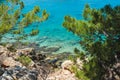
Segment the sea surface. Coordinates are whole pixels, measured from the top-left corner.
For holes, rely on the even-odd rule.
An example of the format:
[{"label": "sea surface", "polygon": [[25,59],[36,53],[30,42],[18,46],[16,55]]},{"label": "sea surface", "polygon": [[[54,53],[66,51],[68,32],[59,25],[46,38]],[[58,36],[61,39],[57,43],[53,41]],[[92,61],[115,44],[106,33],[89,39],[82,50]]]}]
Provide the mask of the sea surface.
[{"label": "sea surface", "polygon": [[[98,9],[103,7],[103,6],[107,4],[111,4],[113,6],[120,5],[120,0],[23,0],[25,4],[25,7],[23,11],[24,12],[30,11],[35,5],[40,6],[41,10],[46,9],[47,11],[50,15],[47,21],[43,22],[38,25],[39,27],[40,32],[37,36],[33,37],[29,37],[27,40],[28,42],[32,42],[37,43],[41,46],[56,47],[60,47],[60,50],[54,53],[68,52],[72,52],[73,53],[74,48],[82,49],[81,48],[81,46],[79,44],[80,39],[76,34],[75,36],[72,32],[68,32],[62,25],[63,21],[64,21],[64,17],[65,15],[69,15],[78,19],[82,19],[82,14],[84,7],[85,4],[89,4],[92,8],[98,8]],[[28,32],[34,27],[34,23],[27,28],[25,29],[27,33]],[[11,35],[7,34],[6,37],[12,37]],[[3,40],[6,41],[15,41],[13,40]]]}]

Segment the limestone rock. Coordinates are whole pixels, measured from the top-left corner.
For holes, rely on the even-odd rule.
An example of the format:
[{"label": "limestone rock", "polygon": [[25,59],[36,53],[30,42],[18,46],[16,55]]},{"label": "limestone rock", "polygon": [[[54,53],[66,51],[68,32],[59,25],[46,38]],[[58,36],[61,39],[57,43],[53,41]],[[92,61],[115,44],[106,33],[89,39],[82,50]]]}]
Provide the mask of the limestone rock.
[{"label": "limestone rock", "polygon": [[28,70],[27,68],[16,66],[17,67],[13,67],[5,69],[4,73],[3,73],[1,77],[0,75],[0,80],[37,80],[37,78],[38,72],[35,70]]},{"label": "limestone rock", "polygon": [[4,59],[2,63],[2,64],[6,66],[12,67],[15,66],[22,66],[22,64],[21,63],[16,61],[11,57],[6,57],[5,61]]},{"label": "limestone rock", "polygon": [[17,49],[17,51],[15,52],[20,53],[25,55],[34,54],[35,54],[35,52],[34,48],[26,48],[22,49]]},{"label": "limestone rock", "polygon": [[62,69],[59,70],[54,72],[55,73],[50,74],[46,80],[78,80],[75,76],[75,74],[70,72],[70,71]]},{"label": "limestone rock", "polygon": [[71,66],[72,68],[73,62],[71,60],[68,60],[64,61],[61,65],[62,69],[66,69],[70,70]]},{"label": "limestone rock", "polygon": [[62,69],[58,69],[60,70],[54,72],[50,74],[46,80],[78,80],[75,76],[75,74],[70,71],[71,66],[72,68],[73,62],[71,60],[68,60],[64,61],[61,65]]},{"label": "limestone rock", "polygon": [[0,57],[0,63],[1,63],[8,57],[7,54],[3,53],[5,54],[1,54]]},{"label": "limestone rock", "polygon": [[0,55],[4,53],[6,54],[10,53],[7,48],[6,48],[2,46],[0,46]]}]

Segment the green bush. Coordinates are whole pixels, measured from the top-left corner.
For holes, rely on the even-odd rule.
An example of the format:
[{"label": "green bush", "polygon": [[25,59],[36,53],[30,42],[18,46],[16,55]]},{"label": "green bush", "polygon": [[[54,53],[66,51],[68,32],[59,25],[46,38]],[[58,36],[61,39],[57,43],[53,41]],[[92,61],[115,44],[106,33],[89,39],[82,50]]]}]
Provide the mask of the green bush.
[{"label": "green bush", "polygon": [[71,71],[74,72],[76,77],[81,80],[90,80],[90,79],[86,77],[84,72],[81,70],[75,65],[71,67]]},{"label": "green bush", "polygon": [[22,55],[22,57],[21,55],[18,59],[18,61],[20,61],[23,65],[28,66],[31,62],[32,61],[31,58],[30,58],[27,56]]}]

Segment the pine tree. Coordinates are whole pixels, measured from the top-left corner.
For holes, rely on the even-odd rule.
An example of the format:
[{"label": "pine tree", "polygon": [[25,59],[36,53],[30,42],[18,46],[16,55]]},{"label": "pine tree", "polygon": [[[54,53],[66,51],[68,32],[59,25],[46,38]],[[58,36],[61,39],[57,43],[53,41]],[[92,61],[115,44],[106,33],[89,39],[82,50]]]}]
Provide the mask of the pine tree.
[{"label": "pine tree", "polygon": [[31,11],[24,13],[23,10],[25,6],[23,1],[21,0],[8,0],[5,2],[0,4],[0,38],[4,37],[4,34],[8,33],[13,34],[17,34],[15,35],[19,34],[19,39],[22,39],[28,36],[33,36],[38,34],[39,33],[38,26],[34,27],[31,32],[26,34],[24,30],[24,28],[29,26],[30,24],[35,23],[39,23],[44,21],[48,19],[49,14],[44,10],[42,12],[43,15],[39,15],[38,13],[40,13],[40,8],[39,6],[35,6]]},{"label": "pine tree", "polygon": [[80,44],[81,44],[83,48],[86,52],[87,53],[83,56],[89,57],[88,56],[92,58],[89,58],[89,62],[84,62],[84,68],[83,66],[84,76],[85,76],[89,78],[91,80],[119,80],[120,78],[120,41],[120,6],[111,7],[110,5],[106,5],[106,6],[100,9],[90,8],[91,7],[87,4],[86,3],[83,13],[83,20],[78,20],[74,18],[69,16],[65,16],[63,24],[64,27],[76,34],[81,38]]}]

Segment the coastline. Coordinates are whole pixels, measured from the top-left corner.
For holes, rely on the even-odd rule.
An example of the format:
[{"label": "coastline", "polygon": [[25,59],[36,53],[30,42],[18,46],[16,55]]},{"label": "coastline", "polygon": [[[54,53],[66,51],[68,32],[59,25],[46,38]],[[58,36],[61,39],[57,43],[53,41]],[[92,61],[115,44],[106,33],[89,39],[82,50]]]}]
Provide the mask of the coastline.
[{"label": "coastline", "polygon": [[[13,79],[22,80],[26,79],[31,80],[56,80],[54,79],[58,77],[58,79],[63,80],[63,79],[66,80],[66,79],[77,80],[77,79],[74,74],[75,73],[71,73],[69,70],[62,68],[65,67],[67,68],[71,66],[68,64],[73,64],[73,63],[69,61],[66,63],[63,62],[67,60],[70,54],[70,53],[57,54],[51,54],[50,52],[57,50],[55,49],[57,48],[46,49],[46,47],[39,48],[37,44],[27,44],[18,43],[10,44],[6,43],[8,44],[0,45],[0,72],[0,79],[4,79],[5,78],[9,80],[15,80]],[[28,59],[30,60],[28,63]],[[59,77],[64,76],[61,78]],[[40,52],[42,51],[43,53]],[[22,63],[21,61],[22,59]],[[13,72],[10,72],[11,71]],[[41,72],[42,71],[44,72]]]}]

